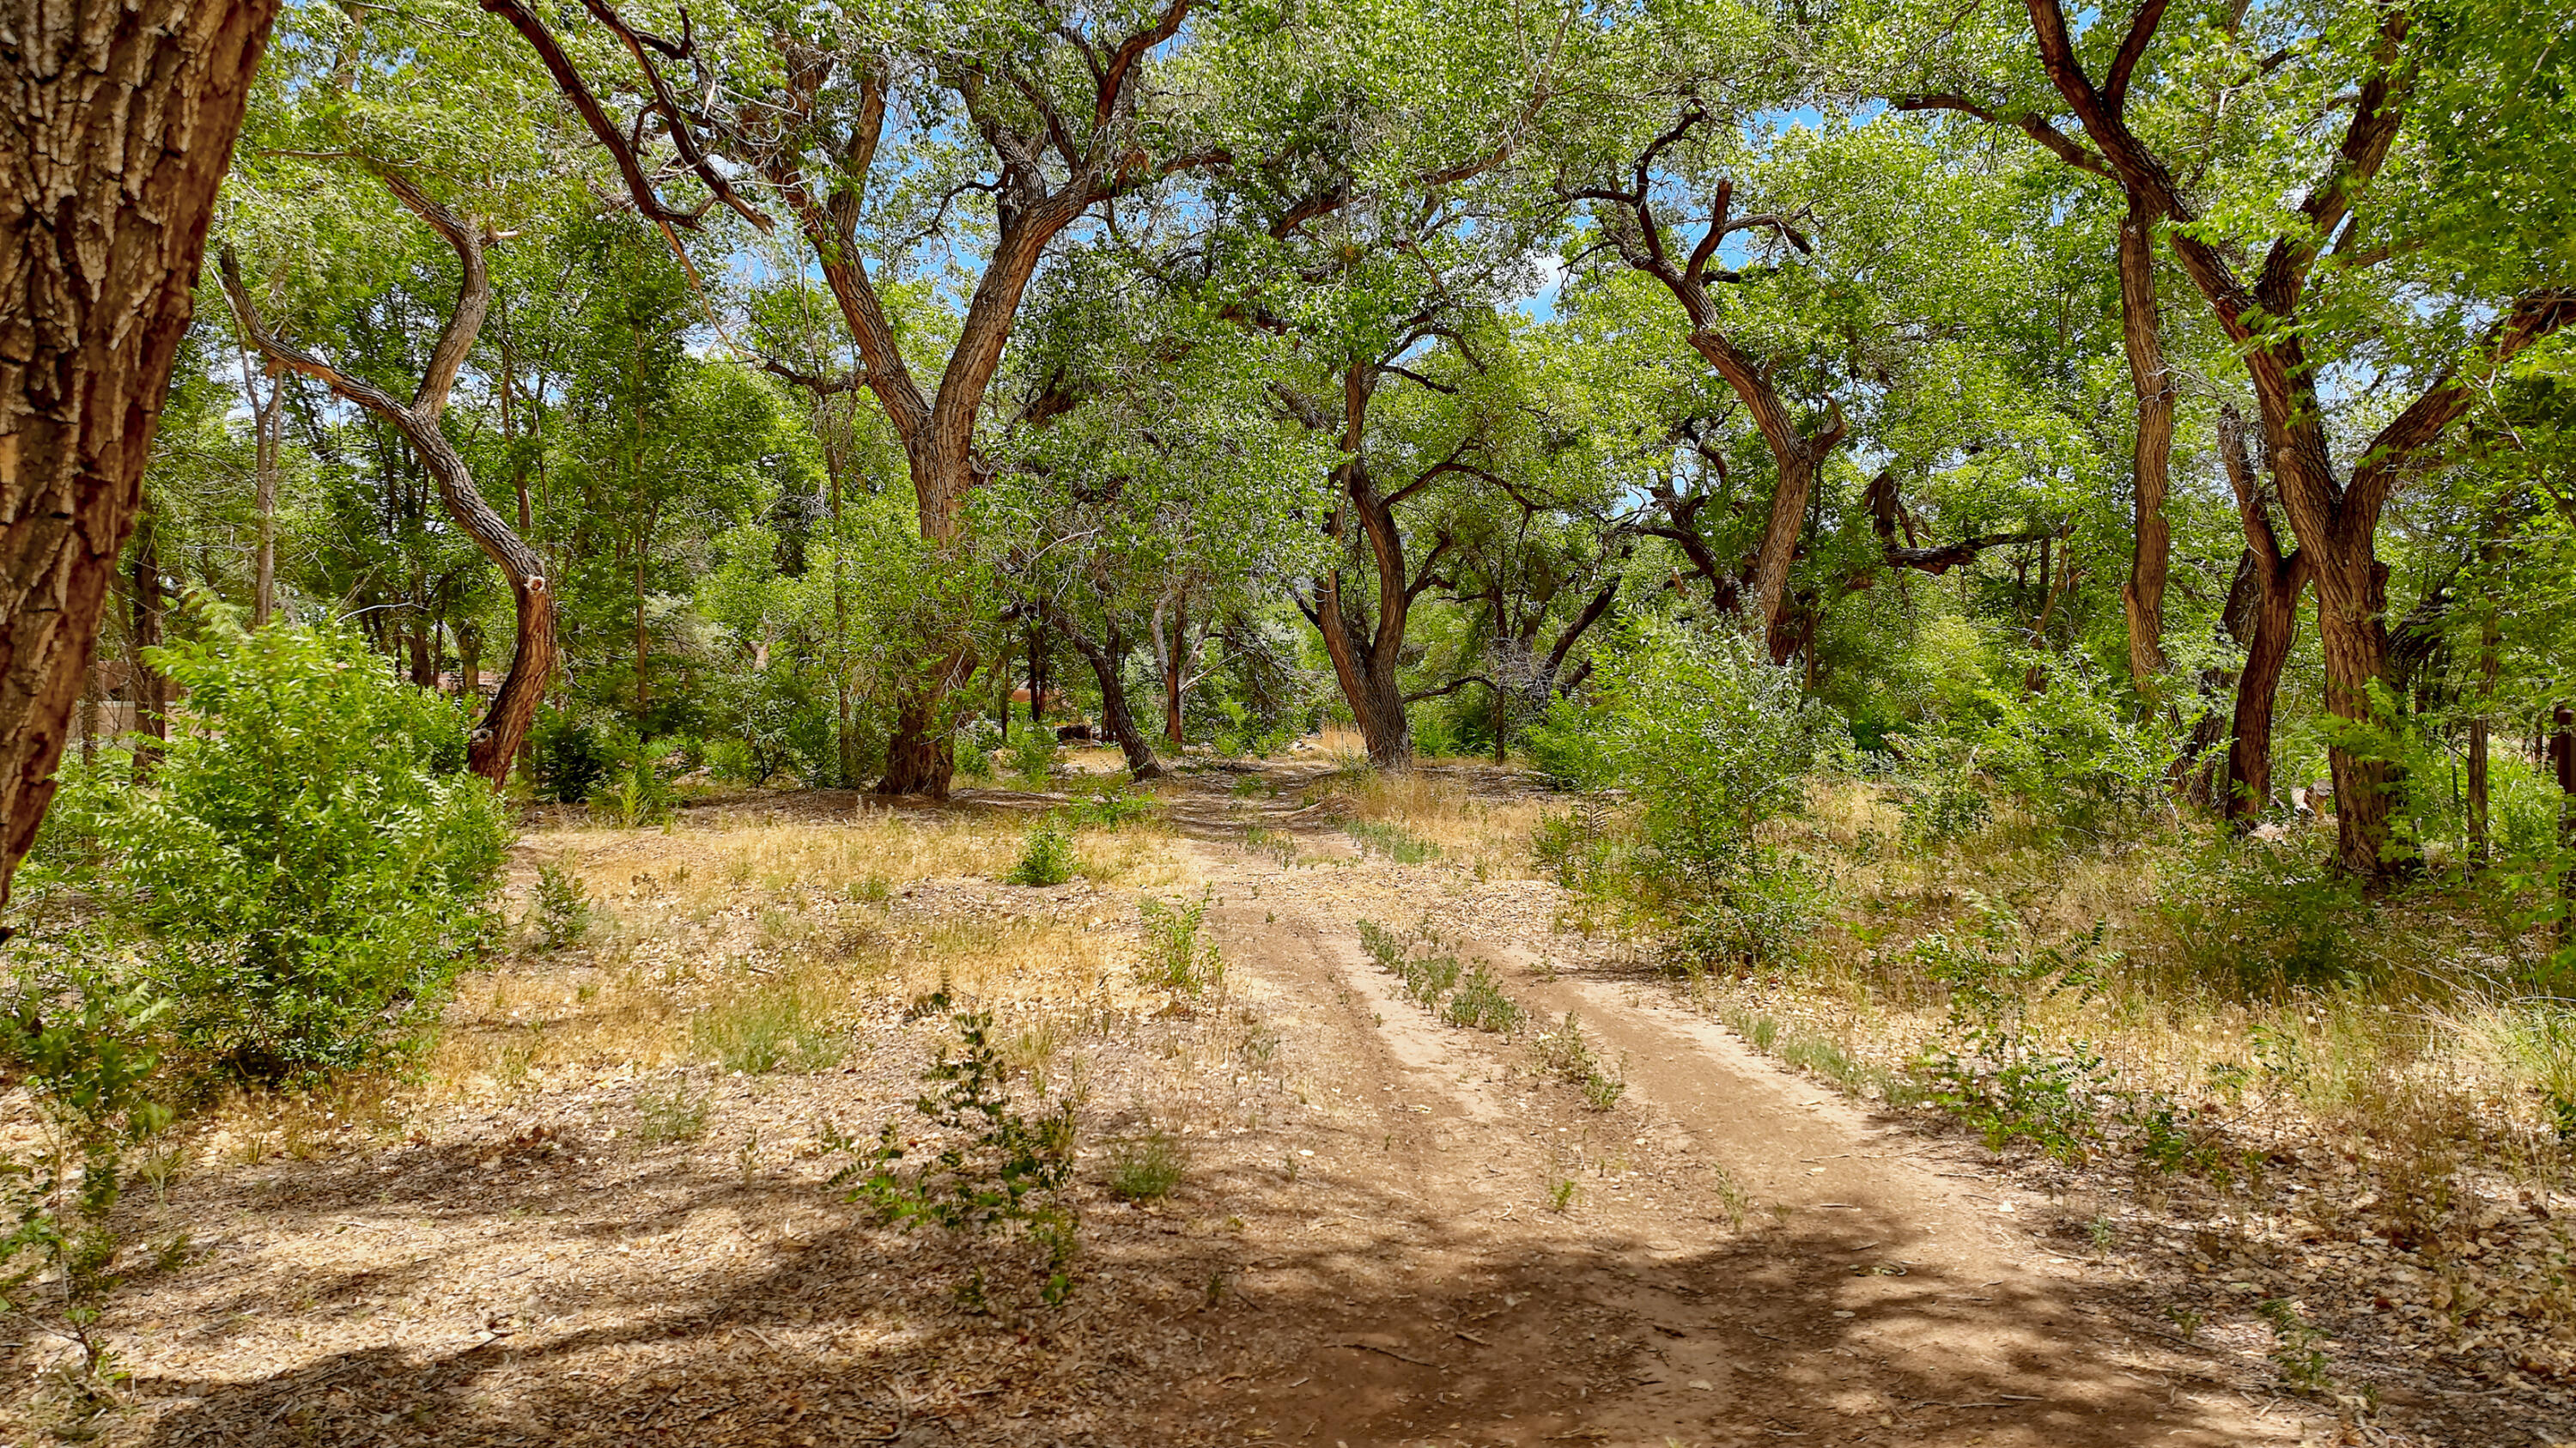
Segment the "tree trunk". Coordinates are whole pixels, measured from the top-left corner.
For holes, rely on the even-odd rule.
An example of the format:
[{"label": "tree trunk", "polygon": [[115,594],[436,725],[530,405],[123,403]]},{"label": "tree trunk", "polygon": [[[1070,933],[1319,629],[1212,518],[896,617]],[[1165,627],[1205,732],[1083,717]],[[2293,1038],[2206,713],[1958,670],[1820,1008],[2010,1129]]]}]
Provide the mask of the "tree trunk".
[{"label": "tree trunk", "polygon": [[2286,562],[2267,563],[2256,558],[2260,590],[2248,642],[2248,659],[2239,676],[2230,732],[2230,743],[2222,812],[2242,830],[2260,817],[2271,805],[2271,751],[2273,724],[2280,676],[2297,637],[2299,600],[2306,581],[2303,556],[2295,555]]},{"label": "tree trunk", "polygon": [[542,560],[484,499],[465,463],[439,425],[453,384],[481,329],[491,295],[481,232],[474,224],[430,200],[397,173],[380,169],[377,174],[402,202],[448,242],[462,263],[458,300],[433,349],[412,402],[406,404],[373,383],[346,374],[315,357],[287,346],[263,328],[231,255],[222,257],[223,282],[244,328],[263,353],[284,368],[315,378],[340,396],[386,419],[403,436],[437,487],[447,512],[510,581],[517,624],[511,665],[482,720],[469,737],[468,769],[501,789],[555,671],[557,634],[553,596]]},{"label": "tree trunk", "polygon": [[[2388,724],[2374,705],[2372,684],[2387,682],[2388,638],[2385,622],[2385,569],[2376,559],[2373,539],[2337,538],[2321,558],[2315,549],[2303,547],[2300,556],[2312,558],[2325,669],[2327,710],[2354,733],[2380,732]],[[2328,752],[2339,826],[2335,857],[2339,869],[2366,880],[2383,881],[2398,863],[2390,858],[2392,797],[2396,782],[2394,764],[2380,753],[2334,742]]]},{"label": "tree trunk", "polygon": [[[896,725],[887,747],[886,767],[873,792],[882,795],[921,795],[937,800],[947,799],[954,772],[953,740],[946,726],[949,711],[948,688],[914,682],[898,691]],[[951,658],[938,671],[945,674]]]},{"label": "tree trunk", "polygon": [[2222,803],[2223,815],[2242,830],[2269,808],[2272,728],[2280,675],[2296,639],[2298,602],[2309,573],[2305,550],[2285,555],[2273,524],[2262,474],[2256,471],[2241,417],[2232,404],[2222,407],[2218,421],[2218,445],[2238,506],[2247,551],[2239,572],[2250,571],[2256,587],[2249,612],[2232,589],[2224,625],[2245,643],[2249,655],[2239,678],[2230,730],[2230,749]]},{"label": "tree trunk", "polygon": [[6,0],[0,18],[0,87],[6,94],[8,142],[0,145],[0,822],[0,899],[42,822],[115,567],[141,501],[141,478],[191,304],[206,228],[277,4],[272,0],[217,4],[175,0]]},{"label": "tree trunk", "polygon": [[169,680],[145,656],[164,642],[165,598],[159,559],[157,519],[147,503],[132,542],[131,638],[135,661],[133,684],[129,691],[134,700],[137,741],[132,760],[134,777],[138,783],[148,780],[168,739]]},{"label": "tree trunk", "polygon": [[79,712],[82,766],[86,768],[95,767],[99,733],[102,726],[103,672],[101,660],[94,651],[90,664],[84,675],[86,682],[82,690]]},{"label": "tree trunk", "polygon": [[2153,264],[2153,213],[2143,198],[2133,193],[2120,228],[2118,254],[2124,347],[2137,404],[2136,431],[2133,455],[2134,533],[2130,573],[2123,594],[2132,682],[2141,697],[2154,698],[2169,664],[2160,639],[2169,570],[2170,528],[2165,515],[2177,393],[2163,358]]},{"label": "tree trunk", "polygon": [[1126,646],[1116,629],[1110,632],[1105,644],[1092,639],[1074,617],[1051,605],[1045,606],[1048,623],[1092,666],[1102,697],[1102,725],[1119,746],[1133,778],[1140,781],[1160,776],[1164,772],[1125,697],[1121,675]]},{"label": "tree trunk", "polygon": [[1175,601],[1170,636],[1162,652],[1162,676],[1165,716],[1165,739],[1176,752],[1184,746],[1184,721],[1183,716],[1184,674],[1188,665],[1188,627],[1186,604]]}]

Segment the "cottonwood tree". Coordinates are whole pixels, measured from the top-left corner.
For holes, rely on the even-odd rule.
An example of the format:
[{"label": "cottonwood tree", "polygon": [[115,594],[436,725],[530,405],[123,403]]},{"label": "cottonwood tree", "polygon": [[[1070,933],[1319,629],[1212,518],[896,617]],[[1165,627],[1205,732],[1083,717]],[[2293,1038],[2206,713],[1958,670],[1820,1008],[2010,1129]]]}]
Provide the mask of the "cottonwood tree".
[{"label": "cottonwood tree", "polygon": [[140,482],[181,339],[191,321],[195,282],[216,195],[277,8],[273,0],[12,0],[0,14],[0,61],[10,142],[0,148],[0,902],[50,803],[73,709],[88,673],[108,583],[141,504]]},{"label": "cottonwood tree", "polygon": [[[564,43],[526,0],[482,0],[530,43],[619,166],[638,208],[672,232],[696,225],[717,202],[765,230],[771,217],[734,187],[732,177],[755,177],[806,241],[860,357],[857,379],[880,403],[905,450],[923,537],[942,557],[963,554],[969,494],[991,474],[978,440],[984,407],[1031,277],[1054,239],[1108,200],[1221,157],[1191,137],[1155,77],[1193,8],[1192,0],[1113,4],[1080,16],[1046,4],[1004,4],[894,15],[747,3],[703,16],[726,42],[701,45],[685,23],[675,39],[636,25],[604,2],[586,8],[626,51],[634,68],[619,87],[639,96],[633,133],[612,116]],[[945,795],[953,769],[946,696],[974,672],[975,649],[962,627],[927,643],[925,664],[903,691],[879,793]],[[953,343],[925,388],[881,293],[926,244],[973,277]],[[649,121],[708,198],[692,207],[672,201],[635,146]]]},{"label": "cottonwood tree", "polygon": [[[2026,0],[2040,66],[2126,189],[2143,199],[2221,328],[2238,349],[2259,410],[2265,457],[2317,592],[2329,711],[2341,724],[2330,739],[2341,869],[2376,883],[2403,867],[2392,826],[2395,751],[2387,744],[2390,632],[2377,533],[2391,495],[2438,456],[2451,427],[2474,407],[2496,372],[2576,317],[2576,281],[2560,241],[2576,218],[2564,189],[2544,186],[2526,164],[2562,148],[2512,96],[2521,80],[2478,62],[2490,47],[2452,31],[2418,4],[2363,0],[2297,11],[2230,10],[2197,27],[2167,30],[2168,0],[2072,26],[2057,0]],[[2231,106],[2190,126],[2146,126],[2121,105],[2129,83],[2150,54],[2223,77]],[[2414,393],[2358,445],[2337,443],[2334,368],[2369,367],[2380,398],[2405,385]],[[2522,176],[2511,206],[2456,184]],[[2468,85],[2428,79],[2433,61],[2474,78]],[[2436,127],[2447,145],[2438,155],[2426,143]]]},{"label": "cottonwood tree", "polygon": [[[2166,352],[2158,294],[2154,204],[2144,192],[2127,184],[2101,154],[2063,129],[2063,106],[2052,92],[2042,101],[2039,85],[2025,85],[2023,94],[2008,95],[1970,59],[1933,50],[1929,74],[1919,79],[1923,89],[1896,89],[1894,104],[1902,110],[1955,112],[1992,127],[2019,131],[2075,172],[2113,187],[2122,197],[2113,258],[2118,283],[2120,339],[2134,406],[2130,474],[2131,520],[2128,576],[2122,590],[2130,678],[2139,695],[2154,699],[2170,666],[2164,642],[2166,599],[2171,570],[2172,530],[2167,514],[2179,392]],[[2114,115],[2124,113],[2137,78],[2133,56],[2104,90],[2104,107]],[[1906,44],[1898,53],[1917,56],[1922,48]]]},{"label": "cottonwood tree", "polygon": [[1799,198],[1768,195],[1752,167],[1770,115],[1798,103],[1797,67],[1785,60],[1792,41],[1764,12],[1725,2],[1633,23],[1591,59],[1599,95],[1566,116],[1556,155],[1556,194],[1586,205],[1595,230],[1593,249],[1654,280],[1680,308],[1684,338],[1735,394],[1769,451],[1775,477],[1742,608],[1777,661],[1787,659],[1798,639],[1790,620],[1790,572],[1820,472],[1850,432],[1828,375],[1805,350],[1764,335],[1730,296],[1816,250]]},{"label": "cottonwood tree", "polygon": [[[478,342],[494,293],[485,249],[502,239],[494,220],[435,197],[413,174],[422,163],[482,176],[498,193],[540,187],[516,159],[536,149],[512,121],[507,101],[524,98],[534,84],[436,26],[316,15],[313,31],[296,33],[284,75],[271,78],[257,125],[263,166],[236,188],[233,230],[316,261],[312,245],[333,225],[300,215],[320,203],[357,204],[342,182],[364,176],[439,239],[456,260],[455,297],[406,390],[291,343],[263,314],[231,244],[221,254],[222,283],[242,333],[271,363],[311,379],[396,431],[434,484],[447,516],[508,579],[516,632],[511,663],[483,718],[469,737],[468,769],[502,787],[556,668],[557,612],[549,567],[485,497],[444,424],[452,397]],[[385,98],[355,82],[361,73],[390,77]],[[435,658],[415,662],[415,681],[436,684]],[[362,230],[335,238],[343,244],[364,239]]]}]

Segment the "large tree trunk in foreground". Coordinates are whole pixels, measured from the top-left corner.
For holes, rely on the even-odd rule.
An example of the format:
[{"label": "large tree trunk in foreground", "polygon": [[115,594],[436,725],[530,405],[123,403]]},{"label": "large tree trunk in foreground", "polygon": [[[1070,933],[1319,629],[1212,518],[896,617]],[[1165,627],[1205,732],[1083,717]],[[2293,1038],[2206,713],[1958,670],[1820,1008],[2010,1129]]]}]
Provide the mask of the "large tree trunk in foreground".
[{"label": "large tree trunk in foreground", "polygon": [[461,260],[458,302],[438,338],[412,402],[404,403],[391,393],[282,343],[263,326],[229,252],[222,259],[223,281],[245,332],[261,352],[283,367],[314,378],[344,398],[386,419],[403,436],[437,486],[446,511],[510,580],[517,619],[515,650],[510,667],[483,719],[469,737],[468,769],[498,788],[504,785],[555,666],[556,632],[551,590],[542,560],[484,499],[464,461],[447,439],[439,423],[453,386],[482,326],[491,293],[480,225],[434,202],[397,173],[379,167],[376,172],[398,199],[445,239]]},{"label": "large tree trunk in foreground", "polygon": [[241,121],[250,83],[277,9],[275,0],[199,4],[183,0],[0,0],[0,89],[7,96],[6,141],[0,141],[0,822],[0,900],[43,819],[117,559],[134,522],[143,471],[190,306],[213,201]]},{"label": "large tree trunk in foreground", "polygon": [[2170,527],[2165,515],[2177,393],[2163,357],[2153,263],[2153,213],[2134,195],[2121,224],[2118,252],[2124,346],[2137,407],[2133,465],[2134,532],[2130,573],[2123,591],[2130,670],[2134,686],[2142,696],[2153,697],[2169,664],[2161,642],[2164,602],[2169,576]]}]

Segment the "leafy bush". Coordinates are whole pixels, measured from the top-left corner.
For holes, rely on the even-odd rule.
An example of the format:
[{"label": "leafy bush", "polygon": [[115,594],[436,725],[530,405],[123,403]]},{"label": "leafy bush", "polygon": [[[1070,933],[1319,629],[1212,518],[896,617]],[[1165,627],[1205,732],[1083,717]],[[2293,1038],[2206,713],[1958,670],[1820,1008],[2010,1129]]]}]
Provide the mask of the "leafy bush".
[{"label": "leafy bush", "polygon": [[1915,942],[1914,953],[1930,976],[1949,990],[1945,1043],[1927,1054],[1920,1068],[1937,1102],[1983,1132],[1992,1148],[2025,1138],[2065,1161],[2080,1159],[2098,1129],[2097,1114],[2113,1094],[2104,1060],[2081,1041],[2053,1050],[2036,1039],[2029,1018],[2040,1005],[2059,996],[2089,997],[2120,956],[2104,948],[2104,923],[2052,945],[2040,945],[2012,911],[1971,893],[1975,929],[1968,932],[1930,934]]},{"label": "leafy bush", "polygon": [[791,772],[809,786],[831,779],[836,761],[835,730],[830,712],[807,680],[785,664],[774,664],[754,677],[742,713],[742,742],[748,754],[748,782],[760,786],[779,774]]},{"label": "leafy bush", "polygon": [[1573,702],[1562,698],[1553,701],[1544,719],[1526,729],[1522,738],[1534,766],[1557,787],[1591,789],[1610,784],[1618,774],[1592,716]]},{"label": "leafy bush", "polygon": [[1499,981],[1481,964],[1467,971],[1451,995],[1442,1016],[1450,1023],[1498,1033],[1509,1033],[1519,1029],[1525,1018],[1525,1011],[1501,990]]},{"label": "leafy bush", "polygon": [[[1004,1089],[1011,1068],[993,1038],[990,1012],[958,1012],[952,1017],[960,1038],[955,1054],[943,1049],[921,1078],[936,1087],[917,1098],[912,1108],[932,1129],[930,1143],[912,1166],[917,1140],[907,1138],[894,1121],[885,1122],[873,1147],[835,1133],[827,1136],[827,1149],[850,1152],[857,1159],[832,1175],[828,1184],[903,1226],[933,1223],[948,1230],[984,1233],[1024,1227],[1046,1247],[1044,1300],[1060,1303],[1072,1285],[1066,1269],[1074,1250],[1077,1221],[1067,1191],[1074,1167],[1077,1133],[1074,1102],[1060,1099],[1035,1117],[1021,1113]],[[933,1010],[947,1009],[947,997],[936,994],[929,1003]]]},{"label": "leafy bush", "polygon": [[0,1160],[0,1307],[55,1328],[79,1348],[84,1393],[114,1375],[111,1353],[96,1328],[103,1307],[119,1281],[112,1268],[124,1242],[115,1211],[136,1152],[170,1125],[175,1115],[156,1095],[158,1057],[151,1044],[154,1018],[167,1006],[146,988],[117,985],[80,963],[19,971],[0,1005],[0,1065],[27,1090],[43,1132],[33,1161]]},{"label": "leafy bush", "polygon": [[542,707],[530,731],[530,747],[539,797],[567,804],[585,803],[610,772],[614,759],[600,731],[571,714]]},{"label": "leafy bush", "polygon": [[1076,872],[1072,841],[1060,820],[1050,813],[1034,822],[1024,837],[1021,852],[1013,868],[1005,877],[1005,883],[1034,887],[1050,887],[1065,883]]},{"label": "leafy bush", "polygon": [[2158,913],[2176,946],[2177,964],[2198,978],[2229,983],[2246,994],[2353,981],[2369,969],[2360,944],[2369,936],[2376,909],[2358,882],[2339,873],[2304,844],[2222,836],[2183,863],[2158,893]]},{"label": "leafy bush", "polygon": [[670,818],[675,804],[674,794],[657,765],[653,748],[638,741],[622,750],[624,756],[604,788],[594,790],[594,799],[616,824],[630,829],[662,824]]},{"label": "leafy bush", "polygon": [[1015,782],[1025,789],[1040,790],[1047,788],[1062,751],[1052,731],[1040,725],[1028,725],[1013,732],[1004,746],[1006,759]]},{"label": "leafy bush", "polygon": [[463,760],[463,717],[445,700],[395,682],[353,637],[279,625],[248,633],[219,613],[199,640],[158,651],[156,664],[187,691],[153,784],[136,788],[120,770],[77,773],[66,784],[73,801],[54,824],[86,839],[47,858],[67,872],[31,885],[82,889],[94,903],[96,928],[131,939],[151,987],[171,1002],[166,1023],[178,1045],[250,1079],[276,1081],[377,1064],[432,1015],[454,973],[496,923],[490,907],[509,835],[499,801],[483,780],[441,769]]},{"label": "leafy bush", "polygon": [[2176,754],[2175,725],[2161,710],[2133,720],[2123,683],[2097,672],[2083,656],[2010,650],[1994,676],[1980,681],[1926,730],[1916,749],[1931,779],[1926,810],[1908,814],[1936,833],[1968,833],[1981,824],[1978,805],[1963,794],[1979,773],[2021,804],[2030,817],[2052,828],[2098,833],[2157,809],[2164,798],[2166,767]]},{"label": "leafy bush", "polygon": [[1733,631],[1704,632],[1648,620],[1633,627],[1604,659],[1598,726],[1606,759],[1644,807],[1645,836],[1680,875],[1697,885],[1746,864],[1745,844],[1762,821],[1803,808],[1804,778],[1836,721],[1806,694],[1797,671],[1770,664],[1758,640]]}]

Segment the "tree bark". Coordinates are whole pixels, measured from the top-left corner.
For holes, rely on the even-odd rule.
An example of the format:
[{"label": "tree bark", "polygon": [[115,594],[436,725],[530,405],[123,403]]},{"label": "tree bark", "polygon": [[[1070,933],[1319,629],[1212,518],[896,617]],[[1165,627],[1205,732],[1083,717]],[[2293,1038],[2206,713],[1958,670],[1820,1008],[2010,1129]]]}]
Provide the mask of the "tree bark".
[{"label": "tree bark", "polygon": [[2120,225],[2118,253],[2124,350],[2136,400],[2136,427],[2133,454],[2133,531],[2131,569],[2123,593],[2130,670],[2134,687],[2142,697],[2154,699],[2169,665],[2162,643],[2164,601],[2168,583],[2171,530],[2165,514],[2177,393],[2163,356],[2153,260],[2153,215],[2142,199],[2133,195]]},{"label": "tree bark", "polygon": [[2219,420],[2219,447],[2237,502],[2248,550],[2244,562],[2256,584],[2249,617],[2234,617],[2234,597],[2225,624],[2245,642],[2249,656],[2238,678],[2230,729],[2230,744],[2222,798],[2222,814],[2242,832],[2270,808],[2272,731],[2280,677],[2297,636],[2299,598],[2309,577],[2304,550],[2285,555],[2271,521],[2267,496],[2248,450],[2242,421],[2232,404],[2222,408]]},{"label": "tree bark", "polygon": [[277,6],[274,0],[198,4],[188,0],[7,0],[0,12],[0,94],[6,94],[6,143],[0,143],[0,900],[42,822],[109,588],[140,503],[142,474],[190,308],[211,210]]},{"label": "tree bark", "polygon": [[461,259],[458,302],[439,335],[412,401],[406,404],[373,383],[346,374],[318,358],[286,345],[263,326],[229,252],[221,258],[223,282],[245,331],[264,354],[284,368],[312,377],[345,399],[382,417],[407,441],[437,487],[448,514],[510,579],[517,626],[511,665],[481,722],[469,737],[468,769],[500,789],[532,723],[556,665],[557,635],[552,593],[542,560],[482,497],[466,464],[439,426],[453,385],[479,333],[491,295],[480,227],[433,201],[397,173],[379,168],[377,174],[400,201],[441,235]]},{"label": "tree bark", "polygon": [[1114,628],[1104,641],[1095,641],[1071,614],[1051,604],[1042,605],[1049,625],[1091,664],[1102,698],[1102,725],[1119,746],[1133,778],[1140,781],[1158,777],[1164,772],[1125,697],[1121,675],[1127,645]]}]

